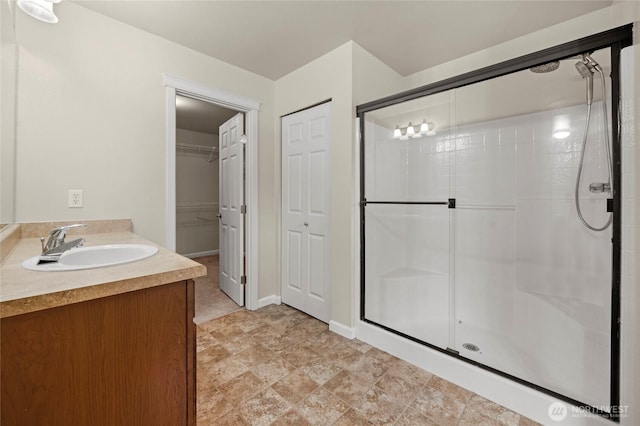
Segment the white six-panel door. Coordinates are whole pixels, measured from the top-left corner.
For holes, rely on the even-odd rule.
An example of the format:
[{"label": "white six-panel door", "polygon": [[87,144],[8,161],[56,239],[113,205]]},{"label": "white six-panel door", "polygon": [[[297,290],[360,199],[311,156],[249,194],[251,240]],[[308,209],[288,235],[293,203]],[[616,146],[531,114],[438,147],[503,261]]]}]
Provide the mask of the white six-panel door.
[{"label": "white six-panel door", "polygon": [[244,269],[244,237],[243,214],[241,210],[244,198],[244,148],[240,139],[244,129],[244,115],[239,113],[219,127],[219,182],[220,214],[219,227],[220,249],[220,289],[236,302],[239,306],[244,306],[244,286],[241,281]]},{"label": "white six-panel door", "polygon": [[331,102],[327,103],[283,117],[282,123],[282,301],[325,322],[329,322],[331,309],[330,298],[330,155],[331,133]]}]

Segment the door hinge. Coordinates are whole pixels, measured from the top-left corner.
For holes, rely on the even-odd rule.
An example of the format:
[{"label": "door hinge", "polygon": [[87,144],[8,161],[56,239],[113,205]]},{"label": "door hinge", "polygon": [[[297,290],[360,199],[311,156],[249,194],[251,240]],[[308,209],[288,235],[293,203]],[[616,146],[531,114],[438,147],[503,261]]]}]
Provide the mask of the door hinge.
[{"label": "door hinge", "polygon": [[241,206],[240,210],[241,214],[246,214],[246,209],[247,211],[246,205],[241,205]]},{"label": "door hinge", "polygon": [[242,275],[241,278],[240,282],[242,283],[240,284],[244,284],[242,285],[246,284],[247,277],[245,276],[247,275]]}]

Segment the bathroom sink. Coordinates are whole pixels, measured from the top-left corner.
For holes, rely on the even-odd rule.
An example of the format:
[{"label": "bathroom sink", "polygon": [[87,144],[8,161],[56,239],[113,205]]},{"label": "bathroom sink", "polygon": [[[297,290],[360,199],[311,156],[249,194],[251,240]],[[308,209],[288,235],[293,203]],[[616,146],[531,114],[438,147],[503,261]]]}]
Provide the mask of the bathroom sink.
[{"label": "bathroom sink", "polygon": [[112,244],[74,248],[61,255],[58,262],[39,263],[39,256],[35,256],[28,259],[22,263],[22,267],[26,269],[38,271],[66,271],[96,268],[133,262],[145,259],[154,255],[158,252],[158,248],[150,245],[136,244]]}]

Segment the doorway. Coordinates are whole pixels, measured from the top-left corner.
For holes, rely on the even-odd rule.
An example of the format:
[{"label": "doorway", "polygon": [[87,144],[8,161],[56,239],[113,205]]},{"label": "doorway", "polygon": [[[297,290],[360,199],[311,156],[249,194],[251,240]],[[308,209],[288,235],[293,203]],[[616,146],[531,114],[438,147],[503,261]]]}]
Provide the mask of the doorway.
[{"label": "doorway", "polygon": [[177,94],[176,99],[176,252],[186,257],[195,258],[219,254],[218,214],[219,210],[219,162],[218,135],[220,126],[238,112],[211,103]]},{"label": "doorway", "polygon": [[[231,280],[235,275],[243,275],[244,271],[229,273],[230,259],[235,259],[243,253],[230,253],[236,244],[229,245],[234,230],[238,232],[238,226],[230,228],[228,224],[229,216],[237,220],[236,215],[228,215],[228,187],[232,186],[243,195],[244,184],[235,185],[237,177],[221,172],[228,169],[228,153],[221,154],[222,141],[228,139],[228,124],[243,118],[244,114],[215,104],[177,94],[176,99],[176,252],[207,266],[207,276],[195,279],[195,322],[199,324],[241,309],[244,305],[244,288]],[[244,170],[239,170],[240,179]],[[221,203],[223,195],[227,201]],[[242,169],[243,163],[236,165]],[[242,126],[238,131],[244,133]],[[224,210],[225,219],[221,219]]]},{"label": "doorway", "polygon": [[[177,151],[176,128],[176,97],[180,96],[216,105],[231,111],[235,114],[240,113],[244,115],[245,120],[243,141],[245,154],[244,169],[246,188],[243,211],[247,213],[244,217],[245,247],[244,259],[245,269],[244,287],[246,296],[245,305],[247,309],[258,309],[258,269],[257,265],[258,253],[258,172],[257,166],[258,154],[258,120],[259,102],[232,94],[221,90],[205,86],[199,83],[165,74],[164,78],[166,110],[167,183],[166,218],[167,219],[166,244],[167,248],[177,250],[177,237],[176,228],[177,218],[176,155]],[[211,218],[201,213],[201,218]]]}]

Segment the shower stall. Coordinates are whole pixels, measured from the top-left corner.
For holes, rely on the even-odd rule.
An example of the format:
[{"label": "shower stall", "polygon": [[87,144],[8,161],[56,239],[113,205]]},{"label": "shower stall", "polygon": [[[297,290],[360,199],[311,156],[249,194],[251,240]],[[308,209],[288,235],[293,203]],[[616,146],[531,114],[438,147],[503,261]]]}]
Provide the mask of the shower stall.
[{"label": "shower stall", "polygon": [[360,120],[361,320],[577,405],[591,407],[593,412],[608,418],[619,401],[620,238],[621,222],[621,156],[619,133],[619,50],[631,43],[630,25],[359,106],[357,112]]}]

